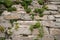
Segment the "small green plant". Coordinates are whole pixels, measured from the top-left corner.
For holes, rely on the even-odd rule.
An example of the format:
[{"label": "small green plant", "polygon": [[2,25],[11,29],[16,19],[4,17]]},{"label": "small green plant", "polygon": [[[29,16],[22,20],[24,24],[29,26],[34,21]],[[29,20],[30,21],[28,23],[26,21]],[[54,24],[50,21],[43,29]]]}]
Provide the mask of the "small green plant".
[{"label": "small green plant", "polygon": [[8,29],[7,32],[8,36],[11,36],[13,32],[10,30],[12,29]]},{"label": "small green plant", "polygon": [[4,2],[4,0],[0,0],[0,4],[3,4]]},{"label": "small green plant", "polygon": [[39,14],[42,14],[43,13],[45,9],[44,8],[40,8],[38,11]]},{"label": "small green plant", "polygon": [[17,0],[13,3],[20,4],[20,2],[21,1]]},{"label": "small green plant", "polygon": [[43,17],[43,12],[48,9],[48,6],[47,5],[43,5],[43,7],[39,9],[40,8],[36,8],[34,11],[34,12],[39,14],[40,17]]},{"label": "small green plant", "polygon": [[37,38],[33,39],[36,40],[40,40]]},{"label": "small green plant", "polygon": [[43,5],[42,9],[43,7],[46,11],[48,8],[48,6],[47,5]]},{"label": "small green plant", "polygon": [[18,20],[12,19],[11,18],[10,22],[13,27],[13,22],[16,22]]},{"label": "small green plant", "polygon": [[4,27],[0,25],[0,32],[4,32],[5,27],[4,29]]},{"label": "small green plant", "polygon": [[1,9],[0,14],[1,17],[3,11]]},{"label": "small green plant", "polygon": [[23,7],[26,6],[28,7],[29,6],[25,3],[27,2],[21,1],[23,2],[20,2]]},{"label": "small green plant", "polygon": [[19,27],[18,23],[15,23],[15,28],[17,31]]},{"label": "small green plant", "polygon": [[43,14],[39,14],[39,17],[43,17],[45,15]]},{"label": "small green plant", "polygon": [[32,1],[33,0],[21,0],[23,1],[28,5],[30,5]]},{"label": "small green plant", "polygon": [[32,1],[33,0],[22,0],[22,2],[20,2],[21,4],[24,8],[27,13],[30,13],[31,11],[30,7],[29,9],[28,6],[29,5],[30,5]]},{"label": "small green plant", "polygon": [[32,33],[33,29],[38,29],[39,30],[39,34],[38,34],[36,39],[33,40],[38,40],[38,39],[43,37],[44,33],[43,26],[39,23],[41,22],[37,22],[36,24],[30,26],[30,29]]},{"label": "small green plant", "polygon": [[31,16],[32,20],[34,20],[34,13],[32,13]]},{"label": "small green plant", "polygon": [[12,6],[13,4],[12,0],[4,0],[4,4],[7,8]]},{"label": "small green plant", "polygon": [[37,13],[39,12],[37,11],[41,10],[39,8],[35,8],[34,12]]},{"label": "small green plant", "polygon": [[28,14],[29,12],[30,14],[31,10],[30,8],[26,8],[25,10]]},{"label": "small green plant", "polygon": [[42,5],[44,4],[44,0],[38,0],[38,2],[41,6]]},{"label": "small green plant", "polygon": [[16,11],[16,8],[14,7],[11,7],[7,8],[7,11],[12,12],[12,11]]},{"label": "small green plant", "polygon": [[0,37],[0,40],[5,40],[5,37]]},{"label": "small green plant", "polygon": [[43,17],[43,13],[45,9],[44,8],[40,8],[40,9],[37,8],[33,11],[36,13],[38,13],[40,17]]},{"label": "small green plant", "polygon": [[33,11],[36,13],[42,14],[43,13],[45,9],[43,8],[39,8],[41,9],[37,8]]}]

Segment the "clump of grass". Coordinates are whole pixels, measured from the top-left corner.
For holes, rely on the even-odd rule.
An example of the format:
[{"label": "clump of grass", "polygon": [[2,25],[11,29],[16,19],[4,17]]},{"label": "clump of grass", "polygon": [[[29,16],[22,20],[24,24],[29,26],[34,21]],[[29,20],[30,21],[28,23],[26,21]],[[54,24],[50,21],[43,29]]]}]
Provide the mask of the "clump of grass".
[{"label": "clump of grass", "polygon": [[[16,8],[11,6],[15,3],[11,0],[0,0],[0,4],[2,4],[7,8],[5,10],[12,12],[10,11],[16,11]],[[2,9],[1,9],[1,10],[5,11]],[[1,14],[1,13],[0,12],[0,14]]]},{"label": "clump of grass", "polygon": [[31,16],[32,20],[34,20],[34,13],[32,13]]},{"label": "clump of grass", "polygon": [[30,13],[31,11],[30,7],[29,9],[28,6],[29,5],[30,5],[32,1],[33,0],[22,0],[22,2],[20,2],[21,4],[24,8],[26,12],[26,13]]},{"label": "clump of grass", "polygon": [[12,0],[4,0],[4,4],[7,8],[12,6],[13,4]]},{"label": "clump of grass", "polygon": [[16,11],[17,9],[14,7],[11,7],[7,8],[7,11],[12,12],[12,11]]},{"label": "clump of grass", "polygon": [[36,8],[34,11],[34,12],[39,14],[40,17],[43,17],[43,12],[48,9],[47,5],[43,5],[43,7],[41,8]]},{"label": "clump of grass", "polygon": [[28,5],[30,5],[32,1],[33,0],[21,0],[24,2]]},{"label": "clump of grass", "polygon": [[25,8],[25,11],[28,13],[32,12],[31,11],[31,9],[29,8]]},{"label": "clump of grass", "polygon": [[13,27],[13,23],[17,21],[16,19],[11,19],[10,22]]},{"label": "clump of grass", "polygon": [[4,32],[5,27],[4,29],[4,27],[0,25],[0,32]]},{"label": "clump of grass", "polygon": [[44,0],[38,0],[38,2],[41,6],[42,5],[44,4]]},{"label": "clump of grass", "polygon": [[17,0],[13,3],[18,4],[20,4],[20,2],[21,1]]},{"label": "clump of grass", "polygon": [[17,31],[19,27],[18,23],[15,23],[15,28]]},{"label": "clump of grass", "polygon": [[38,9],[37,7],[34,11],[34,12],[39,14],[40,17],[44,17],[43,16],[44,9],[42,8]]},{"label": "clump of grass", "polygon": [[33,40],[38,40],[38,39],[43,37],[44,36],[44,32],[43,27],[40,23],[41,22],[37,22],[36,24],[30,26],[31,33],[34,29],[38,29],[39,30],[39,34],[38,34],[36,39]]},{"label": "clump of grass", "polygon": [[0,37],[0,40],[5,40],[5,37]]}]

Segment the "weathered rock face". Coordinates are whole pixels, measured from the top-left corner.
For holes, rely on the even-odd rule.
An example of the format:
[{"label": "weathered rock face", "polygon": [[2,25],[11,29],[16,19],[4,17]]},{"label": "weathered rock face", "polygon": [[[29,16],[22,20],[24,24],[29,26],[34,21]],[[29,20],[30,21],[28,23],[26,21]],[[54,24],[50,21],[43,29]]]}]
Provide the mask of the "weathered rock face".
[{"label": "weathered rock face", "polygon": [[[0,25],[5,27],[7,30],[8,28],[13,28],[12,31],[13,31],[13,34],[11,36],[12,37],[12,40],[34,40],[39,33],[39,30],[38,29],[34,29],[33,32],[30,31],[30,29],[29,29],[31,25],[34,25],[37,21],[39,21],[43,27],[43,30],[44,30],[44,36],[42,37],[42,39],[41,38],[39,40],[60,40],[60,0],[46,0],[46,1],[49,1],[46,3],[46,6],[48,6],[47,10],[46,10],[43,12],[43,15],[44,15],[43,17],[39,17],[38,15],[40,14],[36,13],[34,11],[35,8],[41,8],[43,6],[39,4],[37,0],[33,0],[33,2],[31,3],[31,5],[28,6],[28,8],[31,8],[31,12],[30,13],[26,13],[26,11],[24,10],[24,7],[21,4],[15,4],[15,5],[12,5],[12,7],[16,7],[17,10],[16,11],[9,12],[7,10],[5,10],[6,9],[4,5],[0,5],[0,11],[3,11],[2,15],[0,16]],[[18,26],[19,26],[18,30],[15,30],[13,27],[15,27],[15,22],[12,22],[12,24],[10,23],[10,20],[14,20],[14,21],[17,20],[17,22],[19,25]],[[32,18],[31,18],[31,13],[34,13],[35,16],[34,16],[34,20],[32,20]],[[0,37],[5,37],[5,34],[4,33],[0,33]],[[5,40],[11,40],[9,37],[8,39]],[[12,0],[12,1],[16,1],[16,0]],[[12,25],[14,26],[12,27]],[[21,0],[18,1],[21,1]]]},{"label": "weathered rock face", "polygon": [[53,2],[51,1],[55,2],[59,2],[60,0],[47,0],[49,1]]}]

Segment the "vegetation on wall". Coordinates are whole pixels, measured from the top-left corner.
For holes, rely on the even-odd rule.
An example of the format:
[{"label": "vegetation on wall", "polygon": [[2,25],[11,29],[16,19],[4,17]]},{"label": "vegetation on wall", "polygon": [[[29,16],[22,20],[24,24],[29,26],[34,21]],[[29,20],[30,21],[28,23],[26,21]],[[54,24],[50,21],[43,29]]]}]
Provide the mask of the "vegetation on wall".
[{"label": "vegetation on wall", "polygon": [[4,32],[5,27],[4,29],[4,27],[0,25],[0,32]]},{"label": "vegetation on wall", "polygon": [[18,21],[15,19],[11,19],[10,22],[13,27],[13,22],[14,22]]},{"label": "vegetation on wall", "polygon": [[15,23],[15,28],[17,31],[19,27],[18,23]]},{"label": "vegetation on wall", "polygon": [[0,16],[1,16],[3,11],[0,11]]},{"label": "vegetation on wall", "polygon": [[44,4],[42,8],[36,8],[34,11],[34,12],[39,14],[40,17],[43,17],[43,13],[46,9],[47,10],[48,7],[45,5]]},{"label": "vegetation on wall", "polygon": [[34,13],[31,13],[31,17],[33,21],[34,19]]},{"label": "vegetation on wall", "polygon": [[12,12],[12,11],[16,11],[16,8],[14,7],[11,7],[7,8],[7,11]]},{"label": "vegetation on wall", "polygon": [[38,40],[38,39],[43,37],[44,33],[43,26],[39,23],[41,22],[37,22],[36,24],[30,26],[31,33],[32,31],[33,33],[34,29],[38,29],[39,30],[39,34],[38,34],[36,39],[33,40]]},{"label": "vegetation on wall", "polygon": [[[30,26],[31,33],[32,31],[33,33],[34,29],[38,29],[39,33],[37,36],[37,38],[33,40],[38,40],[38,39],[43,37],[44,36],[44,32],[43,27],[40,23],[41,22],[37,22],[36,24]],[[16,8],[11,6],[13,5],[13,4],[12,0],[0,0],[0,4],[6,5],[5,6],[7,9],[7,11],[12,12],[12,11],[16,11]],[[26,13],[30,13],[31,11],[31,9],[27,6],[31,5],[32,0],[22,0],[21,2],[18,0],[16,2],[16,4],[22,3],[21,4],[24,8],[26,12]],[[41,6],[42,5],[44,6],[42,8],[36,8],[34,11],[34,12],[39,14],[40,17],[43,17],[43,13],[46,9],[47,10],[48,7],[45,5],[44,5],[44,1],[42,0],[38,0],[38,2]],[[13,27],[13,22],[16,22],[18,20],[13,19],[11,21],[10,19],[10,23],[12,24]],[[9,28],[7,33],[10,35],[12,34],[11,29],[10,30]],[[17,30],[19,28],[18,23],[14,24],[16,25],[15,28]],[[34,18],[34,13],[32,13],[31,15],[32,21]],[[2,27],[0,27],[0,31],[3,32],[4,30],[4,28]],[[0,14],[1,16],[1,12]]]},{"label": "vegetation on wall", "polygon": [[28,13],[32,12],[31,11],[31,9],[29,8],[25,8],[25,11]]},{"label": "vegetation on wall", "polygon": [[31,9],[27,7],[29,6],[27,5],[30,5],[32,1],[33,0],[22,0],[21,4],[24,8],[27,13],[30,13],[31,11]]},{"label": "vegetation on wall", "polygon": [[7,32],[8,37],[12,35],[13,31],[12,33],[11,29],[8,29]]},{"label": "vegetation on wall", "polygon": [[28,5],[30,5],[32,1],[33,0],[21,0],[24,2]]},{"label": "vegetation on wall", "polygon": [[[16,8],[15,7],[14,8],[12,6],[14,2],[12,0],[0,0],[0,4],[3,4],[7,8],[7,11],[10,11],[11,12],[11,11],[16,11]],[[2,13],[3,11],[0,12],[0,15],[2,15]],[[2,10],[4,10],[2,9]],[[6,10],[6,9],[5,9]]]},{"label": "vegetation on wall", "polygon": [[20,4],[20,0],[16,0],[15,2],[14,0],[14,4]]},{"label": "vegetation on wall", "polygon": [[5,40],[5,37],[0,37],[0,40]]},{"label": "vegetation on wall", "polygon": [[8,8],[12,6],[13,4],[12,0],[4,0],[4,5]]},{"label": "vegetation on wall", "polygon": [[44,0],[38,0],[38,2],[41,6],[42,5],[44,4]]}]

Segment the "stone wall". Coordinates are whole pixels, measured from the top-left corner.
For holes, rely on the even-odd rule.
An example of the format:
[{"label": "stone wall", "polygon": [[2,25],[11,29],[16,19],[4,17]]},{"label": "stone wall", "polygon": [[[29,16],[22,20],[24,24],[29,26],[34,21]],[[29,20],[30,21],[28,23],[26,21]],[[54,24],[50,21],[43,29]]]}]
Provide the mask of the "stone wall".
[{"label": "stone wall", "polygon": [[[47,10],[43,12],[44,16],[42,17],[40,17],[36,15],[34,16],[34,20],[32,20],[29,13],[26,13],[24,9],[21,5],[22,4],[14,5],[11,7],[16,7],[17,9],[17,11],[9,12],[5,10],[2,14],[2,16],[0,16],[0,25],[4,26],[5,28],[12,27],[11,23],[8,21],[11,19],[16,19],[18,24],[19,24],[19,28],[16,32],[16,30],[13,30],[13,33],[11,37],[12,37],[12,40],[33,40],[36,36],[38,34],[38,30],[36,29],[34,29],[33,33],[32,31],[32,35],[31,35],[31,31],[29,29],[30,25],[35,24],[39,19],[39,22],[43,25],[44,33],[44,37],[41,39],[39,40],[52,40],[57,39],[55,40],[60,40],[60,0],[48,0],[47,7],[48,5],[48,10]],[[32,4],[30,4],[34,6],[28,6],[30,7],[32,11],[36,8],[39,8],[43,5],[39,5],[37,1],[38,0],[33,0]],[[5,36],[3,32],[2,34],[1,32],[0,37],[4,37]],[[23,34],[27,35],[28,36],[23,36]],[[7,39],[5,40],[9,40],[11,39]],[[14,23],[13,22],[13,24],[14,24]]]}]

